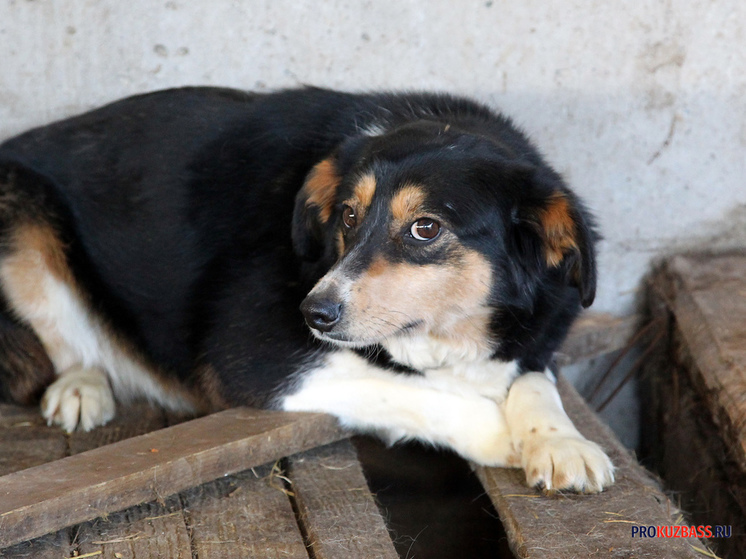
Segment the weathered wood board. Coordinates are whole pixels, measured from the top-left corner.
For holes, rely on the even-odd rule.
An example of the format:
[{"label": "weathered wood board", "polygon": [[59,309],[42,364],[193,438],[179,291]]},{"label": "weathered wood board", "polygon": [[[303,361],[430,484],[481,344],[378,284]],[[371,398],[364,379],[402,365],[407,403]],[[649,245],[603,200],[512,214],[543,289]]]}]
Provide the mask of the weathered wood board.
[{"label": "weathered wood board", "polygon": [[[47,427],[37,408],[26,408],[10,405],[0,405],[0,459],[0,472],[4,475],[33,466],[50,462],[93,448],[161,428],[165,426],[165,416],[162,411],[143,403],[120,408],[117,417],[105,426],[90,432],[77,432],[67,435],[59,429]],[[0,558],[21,558],[58,559],[72,556],[76,546],[71,543],[76,537],[69,527],[56,532],[0,550]]]},{"label": "weathered wood board", "polygon": [[191,489],[182,494],[182,500],[192,538],[193,548],[197,557],[214,557],[222,559],[241,559],[249,557],[258,557],[269,559],[307,559],[308,555],[289,497],[284,487],[284,473],[277,464],[269,464]]},{"label": "weathered wood board", "polygon": [[397,554],[375,501],[368,487],[355,451],[349,439],[328,446],[317,448],[289,458],[288,474],[300,521],[303,526],[308,545],[315,559],[347,559],[353,557],[372,559],[398,559]]},{"label": "weathered wood board", "polygon": [[637,314],[620,317],[604,313],[593,313],[589,312],[582,314],[574,323],[566,339],[555,356],[559,366],[564,366],[618,350],[623,348],[633,335],[639,326],[640,318]]},{"label": "weathered wood board", "polygon": [[559,387],[566,411],[584,435],[600,444],[609,454],[616,467],[616,484],[599,495],[558,494],[548,497],[526,486],[522,470],[476,467],[477,474],[488,492],[506,529],[511,548],[518,558],[575,559],[581,557],[680,559],[702,557],[701,552],[709,553],[698,539],[664,539],[632,538],[631,526],[672,525],[682,522],[680,514],[657,484],[591,411],[571,386],[560,377]]},{"label": "weathered wood board", "polygon": [[715,422],[720,427],[722,436],[742,469],[746,472],[746,253],[718,255],[680,256],[673,258],[657,276],[654,287],[667,304],[675,319],[676,326],[696,365],[696,372],[690,375],[695,388],[703,395]]},{"label": "weathered wood board", "polygon": [[74,547],[71,543],[71,535],[69,529],[64,529],[57,532],[40,537],[29,541],[25,541],[15,545],[0,550],[0,558],[5,559],[65,559],[74,556]]},{"label": "weathered wood board", "polygon": [[648,426],[643,450],[647,460],[665,480],[695,524],[729,526],[734,536],[714,541],[717,553],[726,558],[746,557],[746,454],[744,450],[746,443],[746,252],[715,255],[697,254],[676,257],[665,263],[650,280],[649,309],[654,318],[666,325],[667,341],[662,350],[646,363],[643,373]]},{"label": "weathered wood board", "polygon": [[0,404],[0,476],[63,458],[68,454],[67,441],[62,431],[48,429],[36,408],[22,408],[14,405]]},{"label": "weathered wood board", "polygon": [[179,496],[173,496],[160,503],[156,501],[137,506],[90,521],[74,528],[74,543],[78,556],[86,556],[104,559],[126,559],[147,558],[192,559],[190,536],[184,519]]},{"label": "weathered wood board", "polygon": [[300,451],[341,439],[345,436],[334,418],[319,414],[290,414],[239,408],[218,413],[59,460],[0,477],[0,547],[4,547],[144,502],[162,498],[221,476],[266,463]]},{"label": "weathered wood board", "polygon": [[[323,559],[355,557],[393,559],[397,556],[377,506],[367,487],[357,456],[349,439],[292,456],[287,460],[254,468],[192,488],[167,498],[128,508],[52,534],[0,550],[0,557],[7,559],[35,558],[94,557],[109,559],[219,557],[223,559],[258,557],[269,559]],[[284,471],[280,463],[293,463],[292,470]]]}]

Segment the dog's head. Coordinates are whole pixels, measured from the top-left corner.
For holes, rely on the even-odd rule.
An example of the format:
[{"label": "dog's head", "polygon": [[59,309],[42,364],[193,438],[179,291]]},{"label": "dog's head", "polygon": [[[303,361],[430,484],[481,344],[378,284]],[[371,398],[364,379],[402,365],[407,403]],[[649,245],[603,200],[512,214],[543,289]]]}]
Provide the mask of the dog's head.
[{"label": "dog's head", "polygon": [[516,154],[518,147],[438,122],[417,122],[374,137],[363,136],[349,141],[312,169],[296,199],[293,232],[295,250],[303,259],[327,262],[330,269],[315,285],[300,307],[315,336],[338,345],[359,348],[417,332],[446,337],[458,332],[463,336],[487,336],[495,314],[504,311],[532,312],[539,291],[551,283],[564,294],[576,289],[581,303],[588,307],[596,294],[593,226],[581,204],[556,174],[531,153],[528,158]]}]

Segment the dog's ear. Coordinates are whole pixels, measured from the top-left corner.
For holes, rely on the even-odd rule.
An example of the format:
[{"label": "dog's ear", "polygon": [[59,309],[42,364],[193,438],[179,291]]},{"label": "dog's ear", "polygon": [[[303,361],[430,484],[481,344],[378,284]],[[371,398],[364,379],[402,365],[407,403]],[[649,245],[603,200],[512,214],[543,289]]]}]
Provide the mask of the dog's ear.
[{"label": "dog's ear", "polygon": [[303,260],[316,260],[323,255],[324,247],[325,227],[333,215],[337,190],[341,180],[335,158],[331,156],[316,164],[307,175],[303,186],[296,196],[292,227],[292,237],[294,250]]},{"label": "dog's ear", "polygon": [[547,266],[562,269],[570,284],[579,289],[581,304],[585,307],[590,306],[595,298],[596,282],[595,235],[590,217],[579,201],[568,193],[557,190],[550,195],[545,205],[538,211],[540,230],[543,239],[545,259]]},{"label": "dog's ear", "polygon": [[584,307],[590,306],[595,298],[596,286],[596,266],[595,243],[598,237],[591,216],[578,199],[562,185],[561,179],[552,173],[545,173],[536,170],[530,180],[535,193],[541,193],[514,211],[513,220],[517,227],[518,243],[519,249],[531,263],[529,267],[559,270],[567,283],[578,289],[581,303]]}]

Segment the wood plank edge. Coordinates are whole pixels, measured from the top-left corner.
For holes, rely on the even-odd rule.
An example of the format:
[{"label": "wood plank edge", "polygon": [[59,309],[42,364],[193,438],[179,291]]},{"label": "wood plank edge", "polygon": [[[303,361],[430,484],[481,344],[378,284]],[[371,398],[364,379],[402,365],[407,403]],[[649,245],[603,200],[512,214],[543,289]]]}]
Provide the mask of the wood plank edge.
[{"label": "wood plank edge", "polygon": [[555,358],[560,366],[565,366],[615,351],[623,349],[641,324],[641,316],[637,314],[618,316],[606,313],[584,313],[576,320],[562,345],[556,353]]},{"label": "wood plank edge", "polygon": [[[348,439],[334,444],[320,447],[287,459],[287,475],[290,480],[291,499],[299,528],[311,556],[317,559],[329,559],[341,557],[339,546],[329,543],[340,538],[346,538],[349,548],[361,556],[388,559],[399,558],[390,533],[373,494],[371,493],[355,448]],[[323,519],[333,501],[336,505],[339,521],[335,520],[333,530],[328,524],[328,517]],[[346,489],[336,496],[323,490],[337,487]],[[327,466],[329,462],[336,465]],[[358,510],[362,506],[364,511]]]},{"label": "wood plank edge", "polygon": [[509,547],[516,557],[523,558],[528,557],[528,553],[526,549],[525,540],[521,532],[519,519],[513,514],[513,510],[510,505],[507,499],[498,489],[494,476],[499,475],[500,469],[472,464],[475,474],[490,498],[507,535]]},{"label": "wood plank edge", "polygon": [[[564,406],[582,431],[593,431],[594,435],[591,439],[601,445],[613,460],[618,471],[624,470],[625,476],[638,487],[641,495],[656,494],[657,506],[653,506],[654,514],[648,518],[651,524],[660,525],[670,525],[680,510],[667,498],[659,484],[637,461],[616,437],[611,429],[596,416],[580,396],[564,378],[560,377],[557,382]],[[514,480],[507,480],[508,476],[513,477],[513,472],[503,468],[491,468],[472,464],[473,469],[491,500],[506,531],[509,547],[516,556],[523,558],[528,557],[527,541],[523,534],[522,525],[523,521],[516,514],[508,498],[500,489],[501,480],[514,485]],[[686,557],[696,558],[698,553],[708,552],[705,543],[698,539],[692,539],[690,552]],[[526,486],[524,482],[520,492],[539,499],[544,498],[535,490]],[[587,499],[594,499],[591,494]]]},{"label": "wood plank edge", "polygon": [[[188,435],[190,428],[203,428],[208,420],[219,427],[222,419],[235,422],[237,410],[228,410],[79,454],[43,465],[0,477],[0,500],[13,506],[0,506],[0,549],[18,543],[148,501],[163,498],[209,481],[347,437],[348,433],[339,428],[334,418],[321,414],[288,414],[251,410],[252,414],[276,414],[277,424],[266,431],[214,444],[180,455],[160,459],[160,452],[154,453],[152,465],[143,469],[141,465],[128,463],[120,458],[144,449],[157,449],[161,446],[173,446],[174,438]],[[92,482],[86,475],[86,464],[107,462],[115,465],[106,479]],[[71,486],[55,494],[55,487],[60,486],[61,470],[80,476],[80,480],[73,480]],[[39,488],[45,497],[36,498],[34,494],[15,494],[31,486]],[[23,478],[23,484],[16,483]]]}]

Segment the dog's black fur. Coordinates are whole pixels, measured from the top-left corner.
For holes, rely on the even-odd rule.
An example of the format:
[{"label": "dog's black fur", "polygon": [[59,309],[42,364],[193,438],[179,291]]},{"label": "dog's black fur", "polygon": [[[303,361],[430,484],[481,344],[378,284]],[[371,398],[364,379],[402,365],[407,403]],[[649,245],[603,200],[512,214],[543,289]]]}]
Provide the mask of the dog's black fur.
[{"label": "dog's black fur", "polygon": [[[213,407],[238,404],[269,405],[293,387],[288,378],[312,366],[330,347],[310,336],[298,306],[312,287],[351,248],[368,242],[368,254],[359,254],[355,273],[363,273],[376,256],[413,265],[443,264],[467,250],[489,263],[495,279],[489,287],[490,329],[494,360],[518,361],[521,371],[543,371],[582,305],[590,305],[595,294],[595,234],[592,219],[580,201],[508,119],[472,101],[443,94],[347,94],[312,87],[263,95],[218,88],[181,88],[132,97],[79,116],[27,132],[0,145],[0,225],[5,257],[15,249],[8,239],[20,223],[39,223],[52,228],[64,249],[74,281],[94,315],[101,317],[118,339],[134,347],[164,378],[175,377]],[[427,207],[439,212],[458,244],[423,250],[404,232],[403,242],[388,242],[364,228],[339,240],[341,206],[364,173],[374,174],[379,195],[389,197],[405,182],[427,186]],[[49,366],[32,367],[20,383],[18,359],[0,356],[3,395],[24,401],[37,394],[50,379]],[[40,341],[29,342],[29,328],[5,293],[2,336],[5,341],[20,339],[37,356]],[[323,161],[331,162],[336,182],[324,209],[303,190]],[[397,366],[383,349],[362,351],[380,363]],[[33,368],[46,371],[29,380]]]}]

